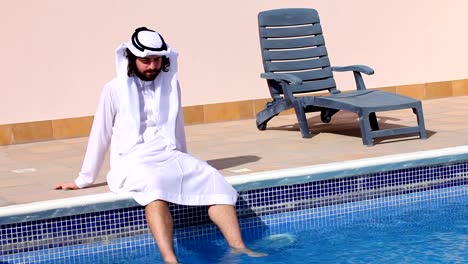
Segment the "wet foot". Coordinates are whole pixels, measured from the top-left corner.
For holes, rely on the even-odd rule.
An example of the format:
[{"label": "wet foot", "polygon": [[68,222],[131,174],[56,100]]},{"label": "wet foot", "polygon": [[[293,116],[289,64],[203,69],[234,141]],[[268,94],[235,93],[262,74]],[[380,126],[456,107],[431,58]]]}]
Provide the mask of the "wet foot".
[{"label": "wet foot", "polygon": [[258,252],[251,250],[247,248],[231,248],[231,253],[236,254],[245,254],[251,257],[263,257],[268,255],[268,254],[260,252]]}]

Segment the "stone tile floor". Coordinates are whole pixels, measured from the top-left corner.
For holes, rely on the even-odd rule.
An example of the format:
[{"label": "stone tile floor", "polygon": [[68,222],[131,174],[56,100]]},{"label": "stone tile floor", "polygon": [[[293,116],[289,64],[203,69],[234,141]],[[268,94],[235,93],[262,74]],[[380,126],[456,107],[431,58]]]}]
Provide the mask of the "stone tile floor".
[{"label": "stone tile floor", "polygon": [[[316,113],[308,113],[308,119],[313,135],[310,139],[302,139],[294,115],[281,115],[271,120],[266,131],[257,131],[254,119],[187,126],[186,131],[189,150],[193,155],[208,162],[228,177],[245,174],[359,159],[459,146],[468,144],[468,95],[423,101],[423,105],[428,139],[420,141],[417,136],[390,138],[378,141],[376,145],[369,147],[362,144],[356,115],[348,112],[340,112],[334,116],[331,123],[323,124]],[[94,186],[85,189],[74,191],[53,190],[53,186],[61,181],[73,181],[80,169],[86,148],[87,138],[68,139],[6,146],[0,146],[0,207],[5,206],[109,192],[104,178],[109,167],[106,161]],[[415,117],[410,110],[381,113],[378,117],[383,126],[402,126],[416,124]]]}]

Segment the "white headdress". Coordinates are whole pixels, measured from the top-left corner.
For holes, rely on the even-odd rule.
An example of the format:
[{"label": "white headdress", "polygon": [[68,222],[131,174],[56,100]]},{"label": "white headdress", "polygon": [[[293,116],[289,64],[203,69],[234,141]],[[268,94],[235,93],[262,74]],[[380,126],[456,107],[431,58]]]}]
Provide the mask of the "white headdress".
[{"label": "white headdress", "polygon": [[183,127],[183,117],[181,109],[180,91],[177,74],[178,68],[177,61],[178,53],[166,44],[164,40],[159,33],[144,27],[136,29],[130,41],[121,44],[116,51],[116,63],[117,77],[119,85],[120,113],[126,122],[121,135],[121,141],[119,144],[119,153],[126,153],[135,145],[142,142],[142,137],[140,129],[140,118],[139,97],[135,79],[136,77],[128,77],[128,60],[126,54],[127,49],[131,51],[134,56],[141,57],[155,55],[168,57],[170,62],[169,71],[159,73],[161,79],[161,100],[159,104],[159,108],[154,111],[158,114],[159,126],[161,130],[176,148],[182,151],[186,152],[185,134]]}]

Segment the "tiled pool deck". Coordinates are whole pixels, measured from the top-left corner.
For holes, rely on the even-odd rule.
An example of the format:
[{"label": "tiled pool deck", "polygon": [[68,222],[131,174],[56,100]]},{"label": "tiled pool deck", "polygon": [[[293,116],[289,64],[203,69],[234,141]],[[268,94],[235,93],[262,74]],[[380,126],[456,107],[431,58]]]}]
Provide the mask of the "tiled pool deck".
[{"label": "tiled pool deck", "polygon": [[[423,105],[428,139],[420,140],[416,137],[405,137],[382,140],[372,147],[368,147],[362,144],[358,123],[354,114],[342,111],[333,117],[331,124],[323,124],[315,112],[308,115],[313,135],[310,139],[302,139],[296,123],[295,115],[284,115],[276,117],[268,124],[269,129],[261,132],[257,130],[253,119],[209,124],[187,126],[186,131],[189,150],[193,155],[207,161],[222,172],[227,177],[244,174],[285,169],[290,168],[398,154],[468,145],[468,95],[423,101]],[[0,146],[0,207],[21,204],[109,192],[105,180],[108,164],[104,165],[94,186],[76,191],[61,191],[53,190],[53,186],[61,181],[73,181],[80,169],[86,148],[87,138],[70,139],[5,146]],[[409,111],[394,111],[377,115],[387,126],[396,126],[415,123],[415,116]]]}]

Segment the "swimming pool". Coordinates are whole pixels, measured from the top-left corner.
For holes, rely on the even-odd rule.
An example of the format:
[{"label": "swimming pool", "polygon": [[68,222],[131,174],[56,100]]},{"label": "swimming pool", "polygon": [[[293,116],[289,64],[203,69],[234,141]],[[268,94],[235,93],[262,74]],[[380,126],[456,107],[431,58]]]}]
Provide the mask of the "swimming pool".
[{"label": "swimming pool", "polygon": [[[389,208],[403,208],[408,204],[419,204],[425,201],[441,201],[460,198],[466,208],[466,198],[468,181],[468,152],[465,147],[450,149],[354,161],[349,163],[331,164],[261,174],[240,176],[228,180],[241,192],[237,207],[242,229],[250,243],[261,245],[265,239],[277,239],[276,245],[303,238],[294,234],[298,229],[301,234],[330,230],[328,234],[342,230],[355,230],[360,226],[350,226],[343,229],[330,229],[350,222],[376,212],[394,213]],[[106,263],[113,263],[115,255],[120,260],[136,261],[138,252],[144,255],[157,250],[152,239],[148,234],[142,208],[134,205],[129,197],[102,195],[97,203],[95,197],[90,197],[88,202],[71,200],[62,201],[61,205],[49,204],[26,209],[16,207],[0,212],[1,238],[1,263],[48,263],[52,262],[75,263],[97,262],[99,257]],[[223,240],[219,240],[219,232],[210,222],[203,207],[171,206],[174,215],[176,246],[182,256],[194,245],[203,250],[223,247]],[[293,235],[276,237],[284,233]],[[321,239],[316,236],[307,239]],[[231,254],[220,256],[229,258]]]},{"label": "swimming pool", "polygon": [[[257,259],[229,254],[228,247],[221,237],[209,239],[178,239],[176,245],[176,250],[182,263],[202,264],[213,263],[257,263],[262,264],[273,263],[463,263],[468,261],[468,198],[466,186],[460,186],[389,197],[382,200],[359,202],[349,206],[366,208],[375,203],[380,203],[389,205],[369,210],[351,212],[344,215],[317,217],[318,212],[310,209],[294,213],[290,212],[271,215],[265,218],[275,219],[279,223],[273,223],[263,229],[244,229],[246,242],[258,250],[268,253],[268,257]],[[96,253],[71,259],[63,259],[58,263],[131,263],[138,264],[151,263],[161,258],[155,245],[145,244],[140,246],[139,242],[152,237],[148,234],[123,240],[136,245],[130,249],[120,249],[108,244],[109,249],[103,253],[96,249],[102,248],[102,244],[96,243],[93,247]]]}]

